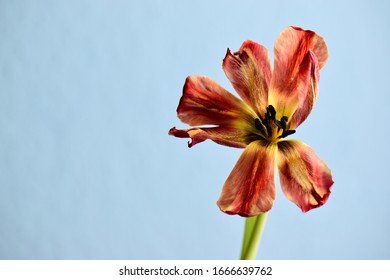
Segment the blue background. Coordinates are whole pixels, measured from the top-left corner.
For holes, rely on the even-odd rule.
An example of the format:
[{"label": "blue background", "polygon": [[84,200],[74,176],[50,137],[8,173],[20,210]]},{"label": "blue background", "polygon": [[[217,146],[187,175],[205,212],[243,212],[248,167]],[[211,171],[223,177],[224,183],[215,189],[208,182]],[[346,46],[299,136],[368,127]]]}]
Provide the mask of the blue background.
[{"label": "blue background", "polygon": [[234,93],[220,66],[227,48],[236,51],[244,40],[251,39],[267,47],[273,60],[273,44],[284,27],[294,25],[313,30],[325,37],[329,50],[329,62],[322,70],[319,97],[313,112],[293,136],[310,145],[332,170],[335,183],[327,205],[304,214],[281,193],[278,179],[276,202],[268,217],[258,259],[390,259],[389,123],[389,64],[390,4],[384,1],[255,1],[0,1],[0,259],[237,259],[240,253],[244,219],[224,214],[215,206],[223,184],[242,151],[207,141],[191,149],[187,149],[187,140],[167,136],[170,127],[186,128],[176,117],[176,109],[186,75],[208,75]]}]

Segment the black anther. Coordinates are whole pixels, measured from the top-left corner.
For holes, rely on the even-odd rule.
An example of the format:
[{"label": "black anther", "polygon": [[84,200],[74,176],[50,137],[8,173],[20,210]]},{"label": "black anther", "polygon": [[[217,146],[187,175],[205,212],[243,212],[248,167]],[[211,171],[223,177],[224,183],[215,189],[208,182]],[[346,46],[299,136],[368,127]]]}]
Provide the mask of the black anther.
[{"label": "black anther", "polygon": [[281,120],[276,120],[276,111],[273,105],[269,105],[268,107],[267,105],[266,111],[264,114],[264,118],[262,119],[261,117],[255,119],[255,127],[262,132],[263,135],[267,135],[268,137],[272,137],[273,132],[274,131],[272,130],[277,128],[278,135],[281,129],[283,131],[281,135],[277,138],[283,138],[295,133],[295,130],[287,130],[288,118],[287,116],[283,116],[279,119]]},{"label": "black anther", "polygon": [[271,105],[270,104],[267,108],[267,114],[269,118],[269,120],[275,120],[276,115],[276,111],[274,107]]},{"label": "black anther", "polygon": [[262,130],[262,126],[259,119],[257,117],[255,120],[255,126],[258,130]]},{"label": "black anther", "polygon": [[283,123],[281,121],[275,120],[274,121],[275,125],[279,128],[277,129],[283,129]]},{"label": "black anther", "polygon": [[284,130],[288,129],[287,128],[287,124],[288,118],[287,116],[283,116],[281,119],[280,124],[281,122],[281,128]]},{"label": "black anther", "polygon": [[290,135],[295,133],[297,131],[293,130],[287,130],[283,131],[282,135],[277,138],[284,138]]}]

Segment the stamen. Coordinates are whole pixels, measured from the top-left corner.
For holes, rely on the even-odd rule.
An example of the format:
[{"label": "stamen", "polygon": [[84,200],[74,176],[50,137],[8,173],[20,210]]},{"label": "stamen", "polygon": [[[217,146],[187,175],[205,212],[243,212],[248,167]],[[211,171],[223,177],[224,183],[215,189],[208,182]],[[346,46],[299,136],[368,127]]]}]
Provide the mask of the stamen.
[{"label": "stamen", "polygon": [[297,131],[293,130],[287,130],[283,131],[282,135],[279,136],[278,139],[287,137],[288,136],[295,133]]},{"label": "stamen", "polygon": [[276,115],[276,111],[274,107],[271,105],[270,104],[267,108],[267,113],[270,121],[271,120],[275,120]]},{"label": "stamen", "polygon": [[274,121],[275,125],[278,127],[278,131],[281,129],[283,129],[283,123],[281,121],[275,120]]},{"label": "stamen", "polygon": [[[277,136],[280,132],[282,129],[282,131],[281,135],[276,138],[278,139],[283,138],[295,133],[295,130],[287,130],[288,118],[287,116],[283,116],[279,119],[281,120],[276,120],[276,112],[275,108],[271,105],[270,105],[266,108],[266,112],[264,114],[264,119],[260,118],[256,118],[255,121],[255,125],[256,129],[260,130],[263,135],[268,138],[272,139]],[[277,130],[275,135],[275,131],[273,130]]]},{"label": "stamen", "polygon": [[255,126],[258,130],[262,130],[263,127],[262,126],[259,119],[257,117],[255,120]]},{"label": "stamen", "polygon": [[288,118],[287,116],[283,116],[280,121],[281,123],[282,128],[281,126],[281,128],[284,130],[286,130],[287,126]]}]

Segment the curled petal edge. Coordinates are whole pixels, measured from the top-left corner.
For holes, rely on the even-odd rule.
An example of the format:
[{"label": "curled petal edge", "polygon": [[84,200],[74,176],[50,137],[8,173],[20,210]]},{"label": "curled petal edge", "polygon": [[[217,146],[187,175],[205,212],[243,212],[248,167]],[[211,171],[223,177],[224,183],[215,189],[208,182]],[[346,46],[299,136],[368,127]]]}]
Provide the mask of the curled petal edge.
[{"label": "curled petal edge", "polygon": [[197,144],[209,139],[219,144],[231,147],[238,148],[245,148],[249,139],[243,134],[241,130],[233,128],[214,127],[212,128],[194,128],[183,130],[179,130],[174,127],[169,130],[168,134],[180,138],[191,138],[191,141],[188,142],[188,147],[190,148]]}]

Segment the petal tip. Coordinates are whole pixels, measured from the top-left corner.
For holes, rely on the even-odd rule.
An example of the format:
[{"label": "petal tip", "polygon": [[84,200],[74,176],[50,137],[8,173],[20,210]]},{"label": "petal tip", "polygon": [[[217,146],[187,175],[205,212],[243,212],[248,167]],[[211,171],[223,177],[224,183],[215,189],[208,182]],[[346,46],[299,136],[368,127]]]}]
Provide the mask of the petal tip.
[{"label": "petal tip", "polygon": [[231,215],[238,215],[242,217],[251,217],[266,213],[270,210],[270,209],[266,211],[262,212],[257,211],[255,212],[246,211],[242,211],[242,209],[237,210],[233,209],[229,210],[230,209],[226,209],[220,204],[220,200],[218,200],[217,203],[218,206],[221,211],[226,214]]},{"label": "petal tip", "polygon": [[168,135],[174,136],[180,138],[188,138],[190,137],[187,131],[183,130],[179,130],[175,128],[177,127],[174,127],[169,130]]}]

